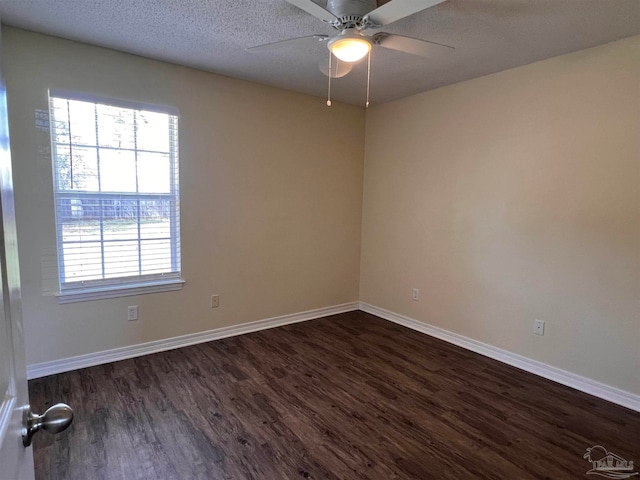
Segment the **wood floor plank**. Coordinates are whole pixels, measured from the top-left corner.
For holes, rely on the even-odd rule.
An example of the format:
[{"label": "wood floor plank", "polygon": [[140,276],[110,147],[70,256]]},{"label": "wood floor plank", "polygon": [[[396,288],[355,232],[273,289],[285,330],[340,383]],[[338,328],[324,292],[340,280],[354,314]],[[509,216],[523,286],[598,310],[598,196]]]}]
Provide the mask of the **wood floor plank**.
[{"label": "wood floor plank", "polygon": [[583,458],[586,448],[598,445],[640,465],[640,415],[634,412],[361,312],[344,314],[29,381],[32,408],[40,412],[59,400],[73,405],[76,417],[71,429],[55,437],[42,432],[34,438],[37,480],[227,479],[238,480],[325,479],[329,480],[448,479],[559,479],[584,478],[591,465]]}]

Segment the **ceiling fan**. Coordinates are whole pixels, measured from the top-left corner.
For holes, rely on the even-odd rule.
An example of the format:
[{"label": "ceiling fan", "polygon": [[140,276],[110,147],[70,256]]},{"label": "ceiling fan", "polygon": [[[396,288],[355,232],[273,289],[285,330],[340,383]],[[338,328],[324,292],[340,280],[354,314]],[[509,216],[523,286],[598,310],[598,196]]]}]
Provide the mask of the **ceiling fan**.
[{"label": "ceiling fan", "polygon": [[[318,34],[294,38],[248,48],[247,50],[255,52],[274,50],[286,45],[303,45],[312,42],[326,42],[329,50],[337,59],[349,63],[356,63],[369,54],[369,66],[372,47],[382,47],[424,57],[430,57],[454,51],[453,47],[405,36],[383,32],[378,32],[371,35],[366,34],[370,30],[377,29],[423,10],[444,2],[445,0],[392,0],[378,7],[377,0],[327,0],[327,8],[323,7],[311,0],[284,0],[303,10],[336,29],[339,33],[333,36]],[[331,55],[329,55],[329,89],[331,78]],[[326,104],[331,105],[330,98]],[[367,97],[369,89],[367,84]]]}]

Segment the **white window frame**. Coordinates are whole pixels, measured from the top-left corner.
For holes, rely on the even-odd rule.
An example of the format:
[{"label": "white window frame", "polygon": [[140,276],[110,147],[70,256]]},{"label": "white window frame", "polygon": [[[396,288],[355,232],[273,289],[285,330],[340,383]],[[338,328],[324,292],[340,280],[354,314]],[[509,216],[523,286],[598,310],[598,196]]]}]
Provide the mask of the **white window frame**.
[{"label": "white window frame", "polygon": [[[49,89],[50,106],[54,207],[56,219],[56,239],[57,247],[59,291],[57,295],[59,303],[68,303],[170,291],[181,290],[185,282],[181,277],[180,218],[178,131],[179,110],[175,108],[119,99],[109,98],[91,94],[59,89]],[[131,193],[131,199],[143,200],[164,197],[177,203],[175,208],[170,211],[171,272],[163,273],[94,280],[65,282],[62,231],[62,223],[58,221],[58,200],[65,198],[102,198],[111,195],[107,192],[73,192],[59,189],[59,179],[57,173],[57,159],[51,98],[81,101],[118,107],[122,108],[168,114],[176,117],[176,134],[175,143],[170,151],[170,161],[175,175],[171,182],[171,191],[166,194]],[[126,195],[114,192],[113,196],[120,199]],[[101,238],[100,242],[102,246],[105,240]],[[104,258],[102,261],[104,273]],[[136,155],[139,150],[135,148]],[[139,236],[137,242],[141,241]]]}]

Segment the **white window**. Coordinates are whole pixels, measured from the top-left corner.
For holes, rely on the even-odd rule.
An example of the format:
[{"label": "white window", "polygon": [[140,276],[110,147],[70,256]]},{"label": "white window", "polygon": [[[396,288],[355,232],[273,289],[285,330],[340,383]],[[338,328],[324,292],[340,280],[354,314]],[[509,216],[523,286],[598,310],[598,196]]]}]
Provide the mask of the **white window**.
[{"label": "white window", "polygon": [[181,288],[178,159],[178,118],[176,109],[103,98],[58,90],[50,90],[50,116],[58,258],[61,302],[76,301],[177,289]]}]

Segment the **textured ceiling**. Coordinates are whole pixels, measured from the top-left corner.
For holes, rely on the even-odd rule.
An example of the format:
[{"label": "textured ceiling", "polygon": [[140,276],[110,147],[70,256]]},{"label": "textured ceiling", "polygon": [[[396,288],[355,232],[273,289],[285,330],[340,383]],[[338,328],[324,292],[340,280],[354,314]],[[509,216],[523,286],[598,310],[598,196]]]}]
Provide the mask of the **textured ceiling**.
[{"label": "textured ceiling", "polygon": [[[322,97],[326,95],[327,79],[317,66],[329,60],[325,43],[311,43],[308,48],[284,47],[274,52],[247,52],[245,48],[288,38],[316,34],[334,34],[335,30],[282,0],[0,0],[0,16],[5,24],[153,58]],[[371,95],[372,104],[381,103],[431,89],[619,39],[640,33],[640,0],[449,0],[441,4],[389,25],[381,30],[429,40],[455,47],[455,52],[448,57],[428,59],[377,47],[372,54]],[[366,62],[361,62],[346,76],[332,81],[332,96],[336,100],[363,105],[365,100]]]}]

